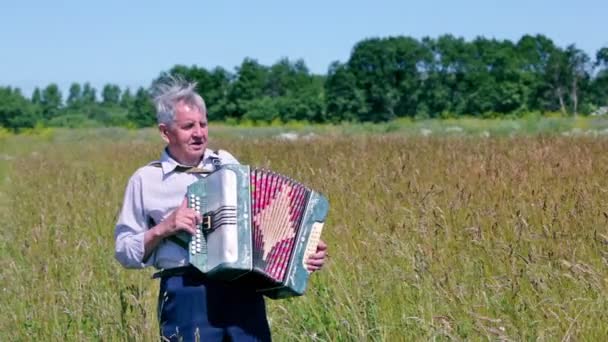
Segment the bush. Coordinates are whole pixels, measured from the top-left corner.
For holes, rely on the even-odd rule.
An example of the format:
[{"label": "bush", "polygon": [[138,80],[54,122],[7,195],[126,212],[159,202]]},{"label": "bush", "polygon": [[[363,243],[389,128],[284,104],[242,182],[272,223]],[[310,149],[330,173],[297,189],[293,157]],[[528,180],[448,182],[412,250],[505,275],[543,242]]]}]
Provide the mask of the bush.
[{"label": "bush", "polygon": [[100,122],[90,119],[80,114],[68,113],[55,117],[48,121],[48,125],[52,127],[57,127],[80,128],[88,128],[101,127],[102,125]]},{"label": "bush", "polygon": [[20,133],[21,134],[29,136],[34,136],[42,138],[43,140],[50,141],[54,137],[55,133],[55,129],[51,127],[47,127],[45,126],[40,122],[39,122],[32,128],[26,128],[21,130]]}]

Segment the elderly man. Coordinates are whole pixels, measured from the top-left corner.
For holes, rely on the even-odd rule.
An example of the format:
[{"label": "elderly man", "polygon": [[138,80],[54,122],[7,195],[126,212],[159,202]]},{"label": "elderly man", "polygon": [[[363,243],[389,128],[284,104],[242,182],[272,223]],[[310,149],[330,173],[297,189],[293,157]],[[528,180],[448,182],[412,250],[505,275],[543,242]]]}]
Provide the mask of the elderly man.
[{"label": "elderly man", "polygon": [[[161,339],[173,341],[222,341],[227,339],[237,341],[270,341],[270,334],[263,297],[251,289],[228,283],[209,279],[187,264],[187,251],[170,237],[182,231],[194,234],[196,225],[203,219],[198,213],[187,207],[184,195],[188,186],[204,175],[183,172],[186,168],[195,167],[212,170],[222,164],[239,163],[230,153],[223,151],[214,152],[207,149],[208,129],[205,102],[194,90],[196,86],[171,77],[167,82],[158,85],[154,100],[157,112],[158,127],[162,138],[167,144],[159,160],[138,169],[131,177],[126,188],[122,209],[115,228],[116,258],[126,268],[141,268],[149,266],[164,270],[156,274],[161,278],[158,307]],[[310,271],[319,270],[324,264],[327,246],[324,242],[320,242],[316,252],[306,262]]]}]

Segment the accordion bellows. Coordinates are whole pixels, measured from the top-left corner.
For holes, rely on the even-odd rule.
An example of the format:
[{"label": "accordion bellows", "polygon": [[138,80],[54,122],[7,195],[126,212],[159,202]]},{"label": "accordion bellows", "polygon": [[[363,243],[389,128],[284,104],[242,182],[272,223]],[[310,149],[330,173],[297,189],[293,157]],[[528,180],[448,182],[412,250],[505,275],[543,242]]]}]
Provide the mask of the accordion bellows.
[{"label": "accordion bellows", "polygon": [[197,234],[188,238],[190,263],[210,277],[231,281],[237,281],[254,288],[271,298],[283,298],[304,294],[309,275],[305,262],[316,250],[328,210],[328,201],[322,195],[287,177],[267,170],[253,169],[246,165],[229,164],[190,185],[187,192],[188,205],[203,215],[203,221],[197,230]]}]

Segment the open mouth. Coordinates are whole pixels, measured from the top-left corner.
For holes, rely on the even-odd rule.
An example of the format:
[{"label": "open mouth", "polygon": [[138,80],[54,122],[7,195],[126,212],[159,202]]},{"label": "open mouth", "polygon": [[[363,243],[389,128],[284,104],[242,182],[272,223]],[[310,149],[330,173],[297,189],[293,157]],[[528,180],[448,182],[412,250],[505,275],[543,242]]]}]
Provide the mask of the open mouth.
[{"label": "open mouth", "polygon": [[193,142],[190,144],[193,148],[198,149],[202,148],[204,144],[203,143],[202,141],[196,141],[198,142]]}]

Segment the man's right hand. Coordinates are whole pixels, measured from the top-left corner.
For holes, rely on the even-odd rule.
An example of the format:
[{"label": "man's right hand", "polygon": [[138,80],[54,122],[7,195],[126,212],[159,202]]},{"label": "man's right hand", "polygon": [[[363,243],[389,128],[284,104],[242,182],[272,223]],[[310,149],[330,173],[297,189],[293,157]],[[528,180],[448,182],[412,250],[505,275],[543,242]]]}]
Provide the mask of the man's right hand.
[{"label": "man's right hand", "polygon": [[173,211],[168,217],[159,224],[161,229],[161,234],[164,238],[175,234],[181,231],[185,231],[192,235],[196,234],[196,225],[202,221],[201,215],[191,208],[188,207],[187,199],[185,197],[180,206]]}]

